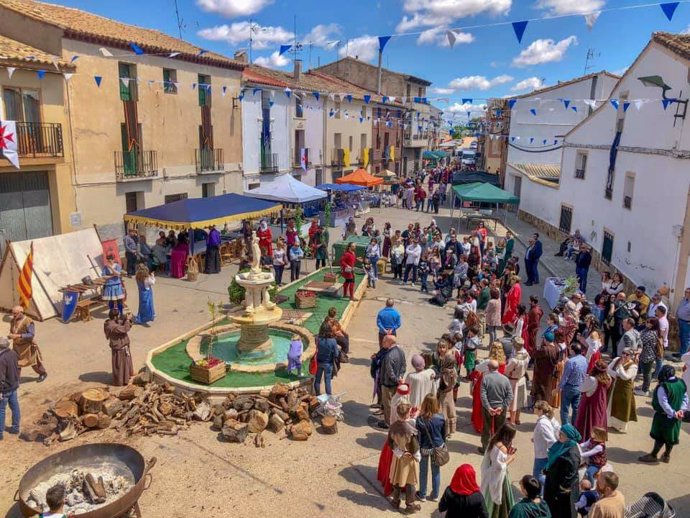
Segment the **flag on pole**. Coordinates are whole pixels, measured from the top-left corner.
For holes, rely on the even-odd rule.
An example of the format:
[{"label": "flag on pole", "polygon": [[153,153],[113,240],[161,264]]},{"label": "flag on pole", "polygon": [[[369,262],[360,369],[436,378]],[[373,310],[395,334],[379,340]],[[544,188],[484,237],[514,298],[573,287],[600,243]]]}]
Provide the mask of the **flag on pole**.
[{"label": "flag on pole", "polygon": [[300,165],[302,169],[306,172],[308,168],[308,148],[301,148],[300,151]]},{"label": "flag on pole", "polygon": [[0,151],[3,157],[7,159],[15,168],[19,169],[19,164],[16,131],[16,125],[15,121],[4,121],[0,120]]},{"label": "flag on pole", "polygon": [[20,304],[23,308],[27,308],[32,298],[32,284],[33,262],[33,241],[30,246],[29,254],[27,255],[18,280],[18,291],[20,299]]}]

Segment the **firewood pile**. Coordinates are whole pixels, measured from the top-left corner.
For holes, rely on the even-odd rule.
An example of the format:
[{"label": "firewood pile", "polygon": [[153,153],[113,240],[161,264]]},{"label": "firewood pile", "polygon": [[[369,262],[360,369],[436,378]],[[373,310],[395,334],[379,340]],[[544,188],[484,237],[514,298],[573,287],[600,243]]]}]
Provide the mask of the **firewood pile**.
[{"label": "firewood pile", "polygon": [[[200,392],[192,395],[177,391],[171,384],[151,382],[148,372],[142,371],[134,379],[132,384],[112,392],[106,387],[91,388],[68,395],[57,401],[36,424],[34,428],[24,433],[24,439],[30,441],[42,441],[45,445],[71,440],[88,431],[110,429],[129,435],[154,436],[173,436],[187,428],[192,421],[210,422],[226,441],[242,444],[252,433],[252,439],[258,448],[265,445],[262,433],[267,430],[283,438],[306,442],[314,430],[312,418],[319,406],[319,400],[303,387],[292,389],[281,383],[257,394],[245,395],[228,395],[222,403],[213,405]],[[337,433],[337,425],[324,418],[323,426],[325,433]]]}]

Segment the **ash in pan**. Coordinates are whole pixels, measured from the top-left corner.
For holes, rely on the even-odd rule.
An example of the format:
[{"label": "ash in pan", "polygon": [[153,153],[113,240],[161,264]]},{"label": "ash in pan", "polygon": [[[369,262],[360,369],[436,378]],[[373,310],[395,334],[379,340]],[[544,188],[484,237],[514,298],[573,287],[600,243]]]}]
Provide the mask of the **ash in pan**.
[{"label": "ash in pan", "polygon": [[89,512],[108,504],[118,499],[130,490],[133,486],[132,482],[112,468],[104,466],[93,470],[73,469],[71,473],[57,474],[30,490],[27,503],[31,506],[44,512],[49,511],[46,501],[46,493],[52,487],[59,484],[64,485],[66,495],[64,513],[77,514]]}]

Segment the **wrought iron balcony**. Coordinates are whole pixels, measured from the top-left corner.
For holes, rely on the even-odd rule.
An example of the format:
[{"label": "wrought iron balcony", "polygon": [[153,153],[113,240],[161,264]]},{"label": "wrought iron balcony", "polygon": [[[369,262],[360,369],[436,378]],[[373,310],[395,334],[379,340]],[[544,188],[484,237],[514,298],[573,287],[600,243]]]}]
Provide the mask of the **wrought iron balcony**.
[{"label": "wrought iron balcony", "polygon": [[213,149],[209,148],[195,149],[195,157],[196,173],[215,172],[223,171],[224,166],[224,156],[223,149],[219,148]]},{"label": "wrought iron balcony", "polygon": [[332,153],[331,164],[334,166],[343,166],[344,162],[344,149],[340,148],[332,149]]},{"label": "wrought iron balcony", "polygon": [[278,153],[270,153],[262,151],[261,154],[260,173],[277,173],[279,169],[278,160]]},{"label": "wrought iron balcony", "polygon": [[116,178],[119,181],[137,178],[146,178],[158,176],[157,151],[143,151],[134,149],[130,151],[114,151]]},{"label": "wrought iron balcony", "polygon": [[64,152],[61,123],[16,122],[16,139],[19,158],[49,158],[64,157]]}]

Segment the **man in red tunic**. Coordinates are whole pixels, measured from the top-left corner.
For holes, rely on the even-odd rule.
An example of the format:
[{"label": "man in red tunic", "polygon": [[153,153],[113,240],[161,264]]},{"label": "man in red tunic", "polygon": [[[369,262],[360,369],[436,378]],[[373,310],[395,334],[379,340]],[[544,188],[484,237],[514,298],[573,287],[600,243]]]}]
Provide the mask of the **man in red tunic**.
[{"label": "man in red tunic", "polygon": [[347,249],[341,258],[340,262],[341,274],[344,279],[343,292],[343,297],[349,296],[350,300],[354,300],[354,281],[355,283],[354,269],[356,261],[356,255],[355,253],[356,247],[355,243],[349,243]]},{"label": "man in red tunic", "polygon": [[260,223],[259,228],[257,231],[257,236],[259,239],[259,246],[263,256],[266,257],[273,257],[272,246],[272,233],[265,219],[262,219]]},{"label": "man in red tunic", "polygon": [[527,316],[526,327],[527,335],[525,345],[527,352],[532,356],[536,344],[537,336],[544,313],[540,306],[538,297],[533,295],[529,297],[530,303],[530,309]]}]

